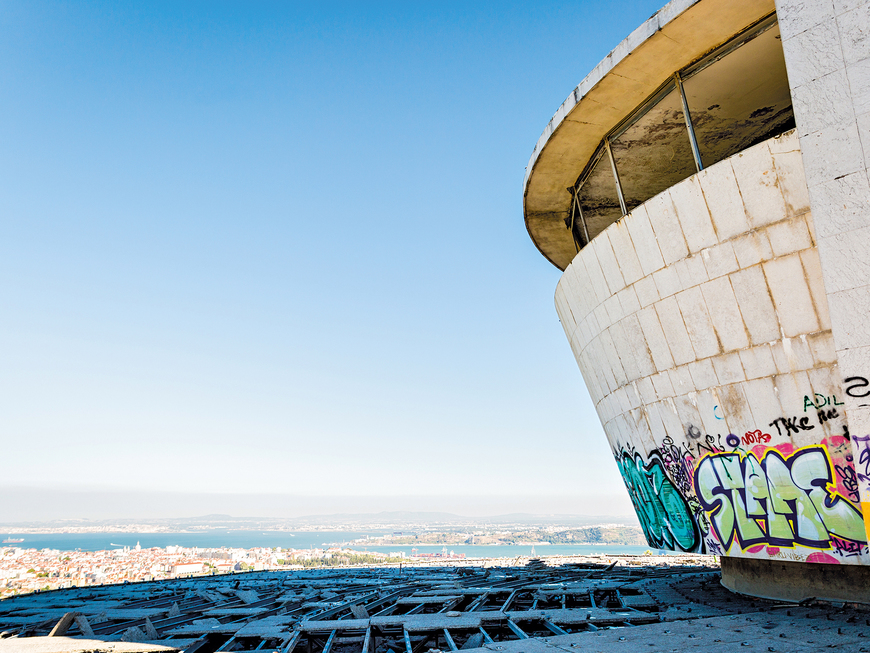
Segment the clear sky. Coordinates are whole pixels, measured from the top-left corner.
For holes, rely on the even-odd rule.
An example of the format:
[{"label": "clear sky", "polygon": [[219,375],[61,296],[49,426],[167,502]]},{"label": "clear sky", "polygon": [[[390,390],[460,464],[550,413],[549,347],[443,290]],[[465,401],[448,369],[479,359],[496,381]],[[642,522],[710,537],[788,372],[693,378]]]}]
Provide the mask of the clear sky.
[{"label": "clear sky", "polygon": [[307,2],[7,2],[0,10],[0,497],[0,521],[13,515],[2,507],[20,500],[34,518],[44,517],[53,493],[88,498],[53,516],[100,517],[109,512],[94,496],[157,491],[167,498],[165,513],[221,509],[221,495],[287,496],[288,513],[316,507],[312,498],[354,496],[354,502],[327,501],[329,510],[447,509],[468,514],[526,510],[628,515],[631,506],[552,304],[559,272],[538,253],[524,229],[521,180],[534,143],[561,102],[606,53],[659,8],[661,0],[549,2]]}]

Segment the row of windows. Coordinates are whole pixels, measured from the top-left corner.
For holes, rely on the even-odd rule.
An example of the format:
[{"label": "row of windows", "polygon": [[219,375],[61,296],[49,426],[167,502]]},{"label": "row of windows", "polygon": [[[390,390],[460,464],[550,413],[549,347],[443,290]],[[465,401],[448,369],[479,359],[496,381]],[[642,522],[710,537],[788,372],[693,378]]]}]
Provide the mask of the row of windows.
[{"label": "row of windows", "polygon": [[794,119],[778,24],[773,13],[686,69],[677,72],[625,120],[606,136],[570,192],[572,196],[571,210],[566,221],[578,250],[608,226],[645,201],[704,168],[794,127]]}]

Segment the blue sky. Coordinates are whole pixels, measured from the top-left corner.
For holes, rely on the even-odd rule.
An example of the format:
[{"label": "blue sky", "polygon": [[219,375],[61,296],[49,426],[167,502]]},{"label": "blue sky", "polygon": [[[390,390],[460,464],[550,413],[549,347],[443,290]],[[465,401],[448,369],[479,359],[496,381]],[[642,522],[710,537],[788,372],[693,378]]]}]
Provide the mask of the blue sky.
[{"label": "blue sky", "polygon": [[[558,105],[607,52],[660,7],[656,2],[422,3],[10,2],[0,12],[0,400],[4,491],[149,491],[210,494],[248,494],[413,497],[468,497],[468,514],[483,496],[488,511],[510,512],[518,494],[582,514],[629,513],[631,507],[552,305],[559,272],[537,253],[522,224],[521,182],[531,149]],[[96,503],[81,508],[91,517],[101,514]]]}]

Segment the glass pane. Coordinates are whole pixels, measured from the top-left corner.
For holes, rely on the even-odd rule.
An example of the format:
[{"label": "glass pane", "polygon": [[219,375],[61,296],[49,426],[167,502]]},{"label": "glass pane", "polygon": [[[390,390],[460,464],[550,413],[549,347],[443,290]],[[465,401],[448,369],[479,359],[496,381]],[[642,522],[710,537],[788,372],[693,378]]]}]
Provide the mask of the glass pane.
[{"label": "glass pane", "polygon": [[611,143],[628,211],[696,172],[679,92],[675,88]]},{"label": "glass pane", "polygon": [[778,24],[774,26],[684,81],[684,87],[703,163],[708,166],[751,146],[794,127],[794,119]]},{"label": "glass pane", "polygon": [[[608,226],[620,218],[622,213],[608,156],[605,152],[594,167],[590,175],[583,184],[578,192],[579,201],[591,240]],[[583,242],[583,234],[582,225],[577,225],[577,232]]]}]

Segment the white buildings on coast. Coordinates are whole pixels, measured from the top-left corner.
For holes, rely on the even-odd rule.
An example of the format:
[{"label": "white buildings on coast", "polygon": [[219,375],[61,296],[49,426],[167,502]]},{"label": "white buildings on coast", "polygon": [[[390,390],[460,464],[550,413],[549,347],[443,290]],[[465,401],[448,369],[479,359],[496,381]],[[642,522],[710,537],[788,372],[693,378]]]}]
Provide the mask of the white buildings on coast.
[{"label": "white buildings on coast", "polygon": [[313,562],[323,564],[337,563],[352,556],[389,560],[389,555],[369,552],[363,553],[336,547],[324,549],[240,548],[189,548],[177,546],[142,548],[138,546],[99,551],[64,551],[53,549],[27,549],[16,547],[0,548],[0,597],[29,592],[71,587],[178,578],[188,576],[299,567]]}]

